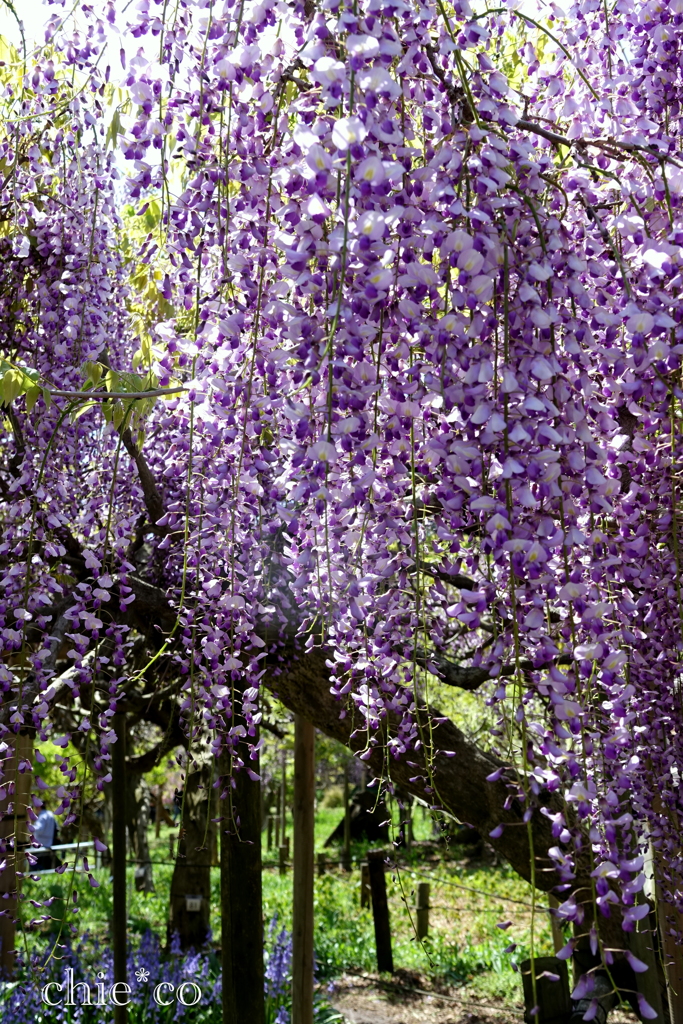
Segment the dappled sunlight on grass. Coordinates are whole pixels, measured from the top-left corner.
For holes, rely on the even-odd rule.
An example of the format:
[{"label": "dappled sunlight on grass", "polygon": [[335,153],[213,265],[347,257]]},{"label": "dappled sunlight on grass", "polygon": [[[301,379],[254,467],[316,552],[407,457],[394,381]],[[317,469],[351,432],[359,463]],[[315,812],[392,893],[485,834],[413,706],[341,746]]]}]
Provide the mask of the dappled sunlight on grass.
[{"label": "dappled sunlight on grass", "polygon": [[[418,846],[400,852],[399,868],[387,874],[395,967],[411,971],[437,985],[466,988],[485,998],[519,1003],[521,996],[519,977],[512,965],[528,956],[531,918],[531,888],[508,867],[473,855],[466,847]],[[315,879],[315,945],[319,980],[327,982],[349,971],[373,972],[376,966],[372,911],[360,907],[360,873],[358,863],[368,844],[353,845],[354,867],[348,874],[339,868],[339,847],[327,849],[327,873]],[[148,894],[135,891],[132,865],[128,870],[129,933],[133,941],[149,927],[165,942],[168,900],[173,867],[169,860],[169,830],[165,825],[159,838],[151,841],[156,892]],[[94,872],[100,886],[92,889],[84,875],[75,875],[78,913],[67,913],[67,922],[74,938],[88,933],[106,942],[112,909],[110,871],[101,869]],[[273,867],[263,874],[264,918],[267,925],[276,914],[279,927],[291,928],[291,869],[283,876]],[[430,937],[423,943],[416,940],[414,907],[416,886],[421,881],[430,881]],[[40,899],[60,892],[67,897],[72,883],[69,871],[62,876],[50,875],[23,884],[26,897]],[[545,899],[539,896],[535,918],[535,949],[537,956],[553,952]],[[316,816],[316,849],[322,851],[323,843],[342,816],[339,808],[324,808]],[[30,950],[44,949],[57,936],[57,922],[43,923],[26,932],[26,944]],[[220,934],[220,873],[217,867],[211,871],[211,922],[215,938]],[[414,817],[417,839],[430,837],[432,821],[419,810]],[[264,861],[274,861],[276,852],[264,850]],[[60,917],[60,900],[53,904],[53,916]],[[28,922],[30,905],[25,902],[25,917]]]}]

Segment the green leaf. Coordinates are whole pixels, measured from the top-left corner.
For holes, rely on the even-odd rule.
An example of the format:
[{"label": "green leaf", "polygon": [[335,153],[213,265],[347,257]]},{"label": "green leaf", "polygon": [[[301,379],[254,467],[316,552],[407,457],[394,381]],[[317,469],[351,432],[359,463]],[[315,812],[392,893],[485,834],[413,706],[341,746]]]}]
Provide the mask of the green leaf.
[{"label": "green leaf", "polygon": [[33,385],[26,390],[26,412],[30,414],[32,411],[38,398],[41,394],[41,388],[35,385]]},{"label": "green leaf", "polygon": [[138,393],[147,390],[147,378],[134,373],[124,372],[118,372],[119,384],[119,390],[129,393]]},{"label": "green leaf", "polygon": [[25,389],[24,383],[25,379],[23,374],[19,371],[14,369],[9,369],[3,374],[2,382],[3,404],[9,406]]},{"label": "green leaf", "polygon": [[122,131],[119,108],[114,111],[107,133],[105,146],[107,149],[111,143],[113,149],[115,149],[117,145],[118,136]]},{"label": "green leaf", "polygon": [[86,378],[87,383],[91,383],[94,388],[98,385],[102,376],[102,365],[98,362],[87,361],[82,368],[82,371]]},{"label": "green leaf", "polygon": [[36,370],[11,364],[6,360],[0,358],[0,388],[1,400],[0,404],[8,406],[20,395],[26,393],[31,393],[30,405],[27,401],[27,409],[30,413],[41,390],[36,385],[40,378],[40,373]]},{"label": "green leaf", "polygon": [[70,418],[72,423],[77,421],[82,416],[100,403],[93,401],[88,401],[80,404],[71,414]]}]

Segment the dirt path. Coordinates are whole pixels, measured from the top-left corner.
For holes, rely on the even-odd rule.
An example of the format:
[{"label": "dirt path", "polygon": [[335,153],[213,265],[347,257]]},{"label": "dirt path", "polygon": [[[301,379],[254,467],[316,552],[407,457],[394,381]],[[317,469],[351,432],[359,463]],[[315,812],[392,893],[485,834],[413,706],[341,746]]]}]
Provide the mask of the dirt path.
[{"label": "dirt path", "polygon": [[414,988],[421,988],[428,983],[412,977],[398,978],[396,989],[379,987],[377,979],[370,976],[358,976],[346,975],[336,983],[336,991],[332,998],[333,1006],[343,1014],[349,1024],[483,1024],[494,1021],[498,1024],[523,1024],[522,1008],[507,1008],[500,1004],[480,1002],[451,992],[447,994],[414,992]]},{"label": "dirt path", "polygon": [[[379,987],[377,977],[345,975],[335,983],[335,992],[331,1000],[334,1007],[343,1014],[348,1024],[489,1024],[523,1024],[523,1008],[481,1001],[467,995],[466,991],[454,989],[446,993],[426,992],[427,982],[408,976],[410,972],[400,972],[395,988]],[[609,1024],[637,1024],[636,1016],[619,1012],[610,1015]],[[424,992],[415,992],[415,988],[421,988]]]}]

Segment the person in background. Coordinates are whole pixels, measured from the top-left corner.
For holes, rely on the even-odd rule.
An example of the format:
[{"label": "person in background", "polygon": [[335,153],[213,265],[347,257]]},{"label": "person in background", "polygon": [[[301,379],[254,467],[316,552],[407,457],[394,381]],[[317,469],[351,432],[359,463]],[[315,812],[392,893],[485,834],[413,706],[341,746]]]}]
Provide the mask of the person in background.
[{"label": "person in background", "polygon": [[45,807],[40,813],[33,827],[33,833],[35,841],[48,852],[38,853],[34,870],[39,871],[54,868],[56,864],[56,858],[52,850],[57,840],[57,823],[54,813]]}]

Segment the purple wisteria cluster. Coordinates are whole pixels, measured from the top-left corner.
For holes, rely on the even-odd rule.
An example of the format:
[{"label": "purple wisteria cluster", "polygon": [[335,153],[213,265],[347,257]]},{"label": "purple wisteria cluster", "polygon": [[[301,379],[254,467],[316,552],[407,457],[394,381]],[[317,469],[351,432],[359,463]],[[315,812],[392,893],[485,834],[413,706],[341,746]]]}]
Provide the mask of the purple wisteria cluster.
[{"label": "purple wisteria cluster", "polygon": [[[367,758],[391,715],[390,756],[406,757],[426,741],[415,714],[416,690],[447,659],[488,674],[500,748],[518,769],[510,788],[529,821],[547,793],[564,792],[566,810],[553,816],[554,858],[565,893],[559,916],[580,925],[586,906],[572,891],[576,856],[590,846],[595,904],[604,917],[620,904],[627,931],[643,916],[644,858],[652,848],[661,897],[683,910],[679,816],[681,596],[679,525],[683,236],[683,155],[679,138],[683,7],[621,0],[608,10],[588,0],[534,19],[505,4],[493,9],[391,0],[260,2],[144,0],[126,12],[83,7],[79,30],[53,15],[47,47],[4,93],[9,115],[2,142],[4,232],[0,328],[8,431],[3,435],[2,639],[5,741],[26,722],[49,733],[51,701],[64,685],[75,699],[95,679],[106,679],[107,700],[83,710],[82,729],[98,737],[96,768],[107,781],[110,722],[121,688],[151,669],[135,648],[141,617],[160,593],[170,609],[154,659],[183,680],[181,710],[188,727],[213,729],[216,751],[256,734],[266,659],[324,646],[342,716],[351,706],[367,728]],[[73,397],[104,386],[120,400]],[[127,394],[181,388],[142,403]]]}]

